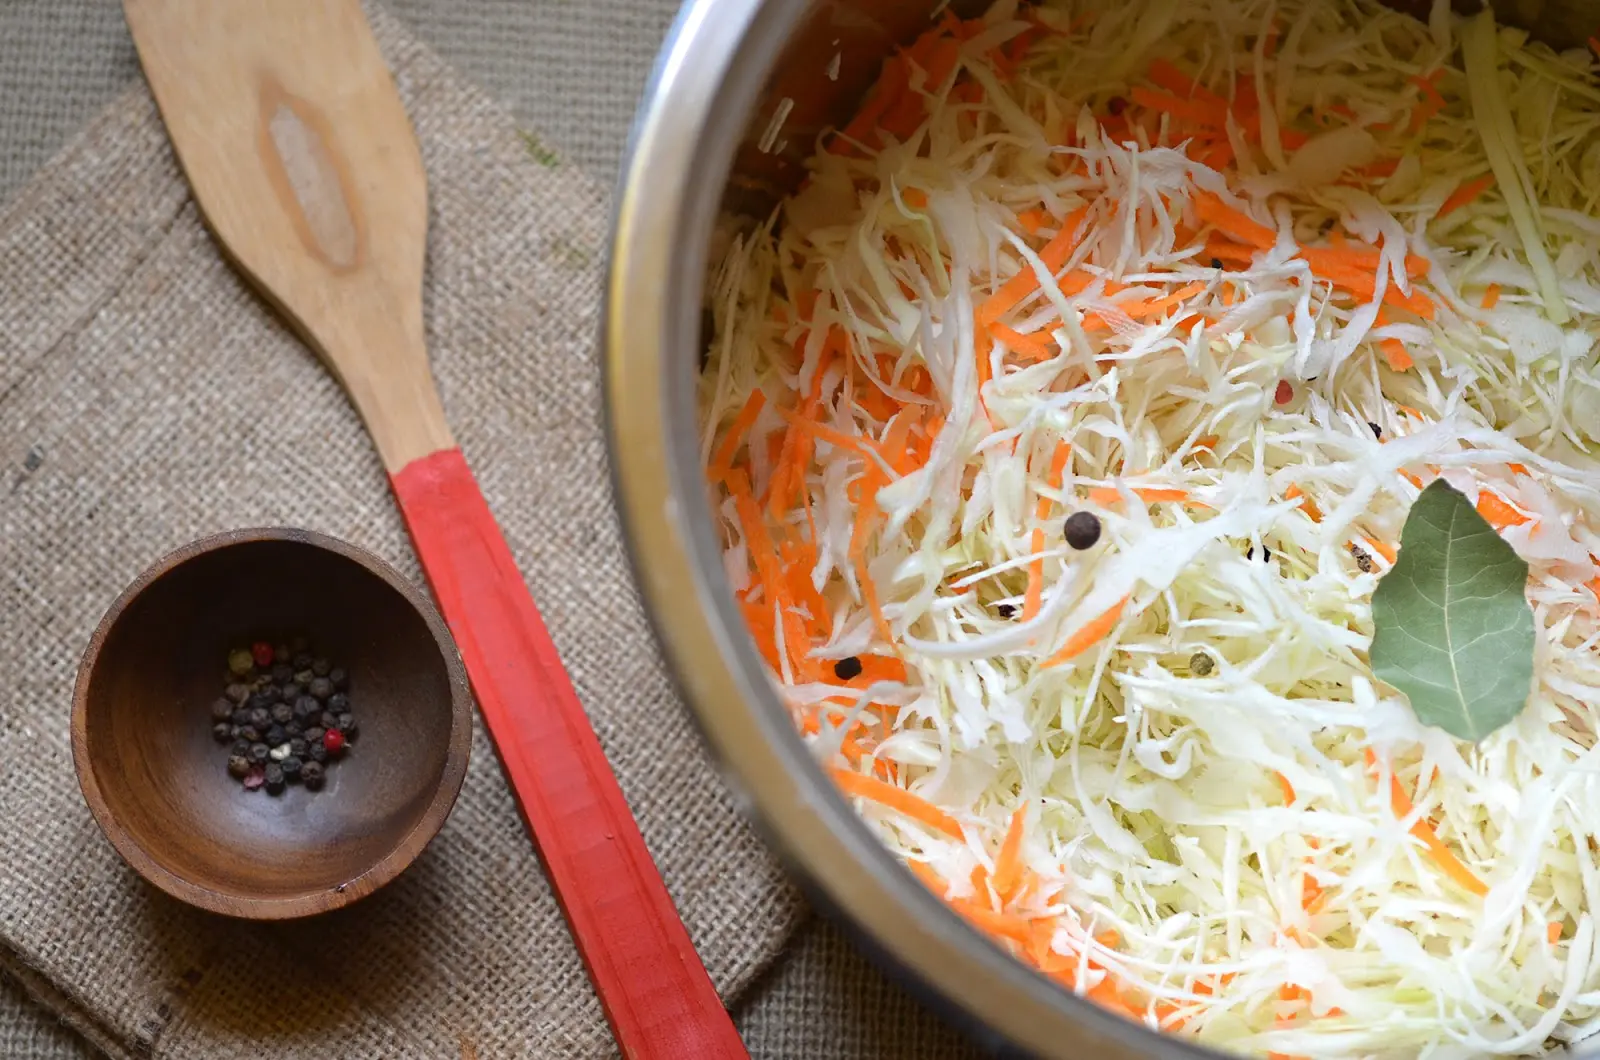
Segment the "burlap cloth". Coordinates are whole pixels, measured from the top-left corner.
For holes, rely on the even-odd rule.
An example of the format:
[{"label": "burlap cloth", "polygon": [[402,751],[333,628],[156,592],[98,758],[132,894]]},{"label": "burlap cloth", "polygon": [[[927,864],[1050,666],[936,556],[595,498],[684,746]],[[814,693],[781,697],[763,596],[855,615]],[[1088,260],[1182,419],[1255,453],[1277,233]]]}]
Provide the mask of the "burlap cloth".
[{"label": "burlap cloth", "polygon": [[[75,664],[88,633],[118,589],[160,553],[198,535],[240,525],[305,524],[362,544],[419,577],[379,466],[352,411],[320,367],[222,263],[199,221],[146,90],[135,85],[0,209],[0,724],[0,968],[11,978],[0,1001],[0,1057],[255,1057],[601,1057],[613,1051],[600,1013],[481,730],[462,797],[444,831],[408,874],[355,908],[297,925],[247,925],[195,912],[141,885],[95,829],[73,780],[66,723]],[[697,946],[757,1057],[946,1057],[968,1052],[959,1038],[870,970],[835,931],[808,924],[766,975],[807,914],[777,865],[735,813],[662,669],[628,579],[605,481],[595,346],[607,196],[588,176],[543,150],[532,156],[507,115],[456,76],[382,11],[371,13],[422,144],[433,199],[427,299],[430,348],[446,408],[539,603]],[[72,1026],[82,1038],[23,1007],[18,989]]]}]

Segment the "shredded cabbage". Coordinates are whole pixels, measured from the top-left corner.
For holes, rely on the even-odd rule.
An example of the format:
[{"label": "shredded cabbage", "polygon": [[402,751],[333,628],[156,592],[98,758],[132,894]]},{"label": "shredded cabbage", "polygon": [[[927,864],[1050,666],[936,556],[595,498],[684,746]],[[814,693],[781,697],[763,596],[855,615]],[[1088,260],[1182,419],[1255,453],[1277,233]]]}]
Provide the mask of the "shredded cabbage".
[{"label": "shredded cabbage", "polygon": [[[1210,0],[1142,5],[1001,3],[975,23],[947,21],[900,57],[902,84],[880,83],[875,116],[822,143],[805,188],[729,251],[713,286],[716,335],[700,390],[705,451],[734,588],[796,721],[825,764],[911,793],[916,803],[859,798],[860,811],[893,851],[998,943],[1068,986],[1164,1029],[1245,1053],[1324,1057],[1529,1056],[1600,1029],[1600,959],[1591,909],[1600,903],[1600,561],[1600,367],[1600,108],[1589,55],[1558,52],[1440,2],[1426,24],[1365,0]],[[1436,475],[1468,493],[1528,563],[1538,638],[1534,691],[1520,719],[1474,746],[1427,727],[1368,668],[1372,598],[1413,498]],[[1102,534],[1082,552],[1064,543],[1061,521],[1078,509],[1096,514]],[[1419,835],[1431,828],[1485,895],[1452,878]],[[1416,808],[1396,808],[1390,775]]]}]

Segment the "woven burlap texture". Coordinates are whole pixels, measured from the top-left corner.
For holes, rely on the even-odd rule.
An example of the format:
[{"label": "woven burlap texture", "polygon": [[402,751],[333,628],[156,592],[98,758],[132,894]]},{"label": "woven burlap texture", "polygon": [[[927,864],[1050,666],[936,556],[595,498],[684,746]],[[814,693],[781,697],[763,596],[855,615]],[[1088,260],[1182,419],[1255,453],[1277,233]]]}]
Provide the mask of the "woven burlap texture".
[{"label": "woven burlap texture", "polygon": [[[258,926],[197,913],[139,883],[97,831],[78,793],[69,755],[67,712],[78,653],[106,605],[129,579],[161,553],[202,534],[247,525],[305,525],[362,544],[419,578],[383,474],[357,419],[328,375],[220,259],[191,201],[144,88],[123,97],[0,214],[0,467],[0,674],[0,959],[28,988],[113,1056],[255,1058],[265,1042],[279,1058],[459,1056],[466,1042],[477,1057],[599,1056],[612,1050],[602,1017],[481,728],[463,793],[444,831],[406,875],[356,907],[307,922]],[[429,341],[441,394],[700,953],[723,994],[736,996],[782,947],[802,909],[777,867],[732,806],[661,666],[631,586],[607,487],[595,342],[607,210],[602,193],[576,169],[531,160],[507,117],[377,11],[374,27],[418,131],[430,180],[432,216],[426,296]]]}]

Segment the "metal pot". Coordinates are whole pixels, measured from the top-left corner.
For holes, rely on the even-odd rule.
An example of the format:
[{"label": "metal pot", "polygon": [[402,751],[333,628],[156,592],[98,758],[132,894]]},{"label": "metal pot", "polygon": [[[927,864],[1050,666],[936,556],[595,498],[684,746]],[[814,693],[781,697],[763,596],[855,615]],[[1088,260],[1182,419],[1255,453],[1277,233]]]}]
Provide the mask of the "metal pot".
[{"label": "metal pot", "polygon": [[[685,7],[661,55],[636,127],[616,212],[606,319],[607,397],[614,475],[640,584],[666,654],[710,742],[779,849],[802,871],[816,897],[851,920],[871,949],[947,1002],[952,1014],[989,1044],[1047,1057],[1202,1058],[1219,1056],[1181,1039],[1141,1028],[1063,990],[997,948],[951,912],[895,861],[816,766],[770,684],[725,577],[698,451],[694,381],[705,340],[701,324],[707,270],[720,226],[728,217],[764,215],[776,198],[795,187],[819,133],[855,107],[890,50],[926,26],[935,0],[694,0]],[[1562,43],[1581,41],[1600,19],[1593,0],[1529,0],[1544,34]],[[1523,0],[1509,0],[1501,17],[1528,23]],[[968,15],[982,5],[950,4]]]}]

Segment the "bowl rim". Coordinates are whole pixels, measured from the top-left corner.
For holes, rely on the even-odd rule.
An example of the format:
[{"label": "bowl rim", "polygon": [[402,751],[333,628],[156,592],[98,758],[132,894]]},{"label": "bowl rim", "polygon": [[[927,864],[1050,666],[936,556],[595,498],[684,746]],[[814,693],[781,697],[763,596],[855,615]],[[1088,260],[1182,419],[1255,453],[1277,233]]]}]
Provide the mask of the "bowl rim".
[{"label": "bowl rim", "polygon": [[709,243],[739,140],[753,117],[758,97],[785,44],[812,6],[805,0],[693,0],[682,9],[657,61],[635,124],[615,203],[602,335],[608,441],[613,483],[632,563],[650,619],[676,682],[729,777],[789,861],[891,961],[913,972],[972,1026],[984,1026],[1038,1056],[1206,1060],[1223,1054],[1124,1019],[1056,985],[996,946],[921,885],[892,855],[827,779],[800,740],[767,677],[756,646],[732,602],[701,474],[693,376]]},{"label": "bowl rim", "polygon": [[[252,920],[287,920],[338,909],[372,893],[403,873],[441,829],[462,789],[470,757],[473,701],[464,668],[449,629],[428,595],[375,553],[320,532],[296,527],[270,526],[235,529],[202,537],[172,550],[148,566],[120,592],[99,621],[84,650],[75,680],[71,718],[71,738],[74,767],[84,799],[100,830],[132,870],[165,893],[195,907],[225,915]],[[263,542],[286,542],[310,546],[349,560],[395,589],[429,629],[444,662],[451,691],[451,727],[443,769],[431,800],[411,829],[379,859],[360,874],[331,889],[284,897],[256,897],[223,893],[195,883],[161,865],[119,821],[104,796],[88,750],[88,694],[92,676],[108,636],[135,600],[160,578],[199,557],[234,547]]]}]

